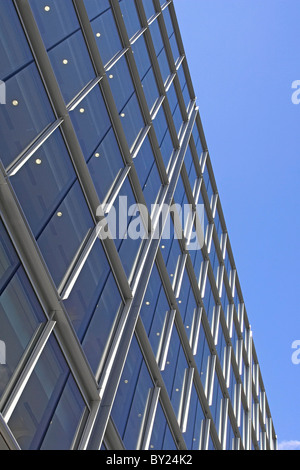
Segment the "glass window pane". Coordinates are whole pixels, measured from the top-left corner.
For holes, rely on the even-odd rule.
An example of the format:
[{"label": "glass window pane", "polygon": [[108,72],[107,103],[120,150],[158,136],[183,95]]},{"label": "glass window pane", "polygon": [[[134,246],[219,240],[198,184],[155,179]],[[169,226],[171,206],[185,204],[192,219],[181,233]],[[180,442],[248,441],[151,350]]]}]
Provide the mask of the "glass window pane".
[{"label": "glass window pane", "polygon": [[0,339],[4,342],[6,350],[6,359],[5,364],[0,365],[0,396],[1,396],[9,380],[17,366],[23,354],[37,330],[40,324],[45,321],[45,316],[22,267],[17,272],[3,291],[0,297]]},{"label": "glass window pane", "polygon": [[103,363],[103,354],[105,354],[108,343],[111,338],[111,334],[121,308],[123,304],[120,293],[112,273],[111,273],[108,278],[100,297],[98,301],[83,341],[83,348],[94,373],[96,374],[100,365]]},{"label": "glass window pane", "polygon": [[134,93],[120,114],[121,120],[126,137],[129,148],[132,149],[140,133],[144,127],[144,122],[142,114],[140,108],[138,100],[135,93]]},{"label": "glass window pane", "polygon": [[110,8],[110,4],[109,0],[84,0],[85,7],[90,20],[101,14],[101,13]]},{"label": "glass window pane", "polygon": [[[159,24],[157,20],[155,20],[150,24],[149,29],[151,33],[153,43],[156,55],[158,56],[161,51],[163,48],[164,47],[160,30]],[[150,0],[151,2],[152,4],[152,0]]]},{"label": "glass window pane", "polygon": [[141,26],[137,12],[137,11],[134,0],[124,0],[120,1],[120,6],[127,31],[129,38],[131,38],[135,33],[141,29]]},{"label": "glass window pane", "polygon": [[54,121],[54,115],[37,69],[34,63],[23,70],[6,82],[7,102],[6,106],[0,106],[0,125],[1,157],[4,165],[7,167],[48,125]]},{"label": "glass window pane", "polygon": [[46,49],[48,49],[56,44],[72,33],[80,27],[73,5],[72,0],[47,0],[47,3],[40,0],[29,0],[30,5],[34,14],[37,23],[42,37],[44,41]]},{"label": "glass window pane", "polygon": [[110,271],[110,268],[103,248],[99,240],[94,245],[84,265],[68,299],[63,302],[65,306],[75,330],[81,341],[91,320],[93,313],[97,307],[99,298],[105,284]]},{"label": "glass window pane", "polygon": [[126,58],[126,55],[123,55],[109,71],[107,75],[109,79],[110,85],[112,92],[117,109],[119,113],[134,92],[134,88],[131,76],[129,70]]},{"label": "glass window pane", "polygon": [[79,31],[64,41],[49,52],[49,57],[62,93],[66,103],[70,102],[89,82],[95,78],[95,72],[92,65],[82,33]]},{"label": "glass window pane", "polygon": [[10,180],[34,235],[37,236],[43,228],[51,215],[66,193],[76,177],[68,152],[59,129],[58,129],[18,172]]},{"label": "glass window pane", "polygon": [[91,25],[93,29],[101,56],[104,65],[108,63],[111,58],[119,51],[122,49],[122,45],[119,36],[117,27],[114,19],[113,14],[111,9],[109,9],[91,22]]},{"label": "glass window pane", "polygon": [[153,2],[152,0],[143,0],[143,4],[145,11],[147,19],[148,19],[155,14],[155,11],[154,7]]},{"label": "glass window pane", "polygon": [[150,68],[151,66],[148,50],[145,42],[144,35],[143,35],[138,38],[138,40],[133,43],[131,47],[134,54],[134,57],[139,74],[141,81],[145,75]]},{"label": "glass window pane", "polygon": [[84,401],[76,384],[72,376],[70,376],[62,393],[54,414],[52,418],[44,439],[40,448],[42,450],[68,450],[72,448],[73,441],[85,410],[86,409]]},{"label": "glass window pane", "polygon": [[88,160],[95,151],[110,128],[111,124],[104,100],[99,88],[96,86],[79,105],[70,114],[76,133],[78,139],[82,149],[85,159]]},{"label": "glass window pane", "polygon": [[19,264],[19,260],[7,233],[1,220],[0,221],[0,291],[2,290],[5,284],[13,274],[16,270]]},{"label": "glass window pane", "polygon": [[155,103],[159,97],[159,93],[155,77],[152,68],[150,68],[145,76],[142,81],[142,85],[150,113]]},{"label": "glass window pane", "polygon": [[[67,381],[69,373],[67,364],[58,346],[53,337],[50,338],[42,353],[40,358],[8,423],[22,450],[35,450],[40,448],[46,432],[46,438],[44,446],[49,445],[55,449],[68,447],[72,441],[77,427],[58,429],[59,421],[65,412],[68,417],[66,421],[71,421],[71,416],[74,423],[78,422],[84,410],[84,404],[78,393]],[[56,436],[54,427],[55,428],[60,431]]]},{"label": "glass window pane", "polygon": [[0,79],[4,80],[8,76],[14,73],[19,69],[33,60],[33,58],[28,44],[15,9],[13,3],[6,0],[0,0],[0,29],[1,33],[0,42],[0,62],[1,66]]},{"label": "glass window pane", "polygon": [[170,69],[168,60],[166,54],[165,49],[163,48],[157,57],[158,62],[162,78],[164,83],[165,83],[170,74]]},{"label": "glass window pane", "polygon": [[173,27],[172,20],[171,20],[169,8],[168,7],[163,10],[163,15],[167,31],[168,37],[170,37],[173,32]]},{"label": "glass window pane", "polygon": [[116,138],[113,129],[111,128],[106,135],[87,164],[96,189],[101,202],[104,200],[120,172],[123,168],[124,164]]},{"label": "glass window pane", "polygon": [[78,251],[88,232],[94,225],[84,197],[78,182],[76,182],[60,205],[47,226],[38,239],[38,243],[54,282],[58,286]]}]

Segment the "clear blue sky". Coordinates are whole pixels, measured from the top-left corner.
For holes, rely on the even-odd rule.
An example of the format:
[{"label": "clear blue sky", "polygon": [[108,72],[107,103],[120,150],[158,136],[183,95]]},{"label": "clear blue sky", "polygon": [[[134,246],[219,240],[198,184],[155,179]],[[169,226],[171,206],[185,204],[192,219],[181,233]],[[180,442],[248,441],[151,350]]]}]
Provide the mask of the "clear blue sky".
[{"label": "clear blue sky", "polygon": [[300,172],[300,106],[292,103],[292,82],[300,79],[300,0],[174,0],[175,7],[203,124],[244,297],[269,403],[280,447],[300,449],[300,366],[292,363],[292,341],[300,340],[299,291],[300,265],[299,236],[300,232],[299,212],[300,204],[299,180]]}]

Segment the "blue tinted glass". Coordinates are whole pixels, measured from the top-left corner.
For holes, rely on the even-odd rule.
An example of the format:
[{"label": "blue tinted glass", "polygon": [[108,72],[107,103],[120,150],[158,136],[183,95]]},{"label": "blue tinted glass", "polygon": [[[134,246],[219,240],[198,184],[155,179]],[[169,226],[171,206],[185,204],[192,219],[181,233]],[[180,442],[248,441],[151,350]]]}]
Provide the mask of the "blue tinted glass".
[{"label": "blue tinted glass", "polygon": [[38,135],[42,131],[54,120],[54,115],[52,110],[36,66],[33,64],[23,70],[6,82],[7,102],[7,106],[0,106],[0,125],[1,157],[4,165],[8,166]]},{"label": "blue tinted glass", "polygon": [[179,136],[183,123],[182,113],[181,112],[179,105],[177,105],[174,111],[173,115],[173,119],[176,131],[177,131],[177,135]]},{"label": "blue tinted glass", "polygon": [[131,46],[136,64],[141,80],[145,75],[151,66],[149,55],[146,45],[144,37],[144,35],[142,35]]},{"label": "blue tinted glass", "polygon": [[110,8],[110,4],[109,0],[84,0],[84,4],[88,15],[90,20],[101,14],[104,11],[109,8]]},{"label": "blue tinted glass", "polygon": [[7,0],[0,0],[0,29],[1,33],[0,42],[0,62],[1,66],[0,73],[0,79],[4,80],[5,78],[33,60],[31,52],[23,31],[15,9],[12,2],[7,2]]},{"label": "blue tinted glass", "polygon": [[172,115],[175,109],[178,104],[178,101],[176,91],[174,85],[174,83],[172,83],[167,92],[167,97]]},{"label": "blue tinted glass", "polygon": [[134,395],[132,401],[131,408],[128,417],[128,419],[123,437],[123,441],[126,449],[133,450],[139,447],[139,435],[145,419],[147,419],[147,408],[146,408],[149,397],[153,384],[148,372],[147,368],[144,362],[143,363],[136,386]]},{"label": "blue tinted glass", "polygon": [[49,56],[58,82],[64,98],[67,104],[95,77],[95,72],[92,65],[82,33],[79,31],[64,41],[49,52]]},{"label": "blue tinted glass", "polygon": [[160,450],[164,449],[169,450],[175,450],[176,446],[174,441],[171,435],[162,407],[160,403],[158,403],[157,409],[154,422],[153,427],[150,443],[149,450]]},{"label": "blue tinted glass", "polygon": [[121,120],[129,148],[132,149],[140,133],[144,127],[144,121],[136,94],[133,94],[126,106],[122,110],[120,114]]},{"label": "blue tinted glass", "polygon": [[134,88],[132,80],[125,55],[123,55],[109,71],[108,74],[110,85],[112,92],[117,108],[118,112],[122,111],[121,110],[134,92]]},{"label": "blue tinted glass", "polygon": [[151,33],[153,43],[156,55],[158,56],[158,55],[164,47],[162,39],[159,25],[157,20],[154,21],[154,22],[150,24],[149,29]]},{"label": "blue tinted glass", "polygon": [[[26,450],[31,450],[39,449],[43,438],[48,429],[50,424],[57,424],[56,418],[61,414],[61,407],[66,403],[65,399],[71,403],[72,389],[68,389],[63,393],[64,388],[68,374],[68,367],[66,362],[53,337],[51,337],[45,347],[37,364],[9,421],[9,426],[16,437],[21,449]],[[75,426],[71,431],[73,436],[68,436],[67,442],[72,442],[77,426]],[[27,431],[21,434],[16,431],[21,428]],[[59,435],[57,435],[58,440],[55,442],[55,446],[59,446]],[[77,408],[77,422],[80,414]],[[82,409],[83,402],[81,400],[80,407]],[[61,398],[65,401],[60,403]],[[61,438],[64,433],[60,433]],[[77,398],[77,406],[78,404],[78,395]]]},{"label": "blue tinted glass", "polygon": [[97,241],[95,244],[84,265],[68,299],[63,302],[76,332],[80,340],[81,340],[89,324],[90,320],[97,305],[100,296],[110,271],[110,268],[100,241]]},{"label": "blue tinted glass", "polygon": [[123,435],[126,425],[131,406],[132,401],[136,387],[143,360],[139,346],[135,336],[134,336],[132,340],[125,364],[112,410],[111,415],[115,425],[120,435]]},{"label": "blue tinted glass", "polygon": [[207,369],[208,359],[210,355],[210,349],[205,335],[204,328],[203,324],[201,323],[199,339],[198,343],[197,352],[195,358],[195,359],[197,366],[198,372],[199,372],[202,384],[204,385],[206,380],[206,373]]},{"label": "blue tinted glass", "polygon": [[143,79],[142,84],[146,99],[148,106],[150,112],[156,101],[159,97],[159,93],[155,77],[152,69],[151,67]]},{"label": "blue tinted glass", "polygon": [[163,15],[167,31],[168,37],[170,37],[173,32],[173,26],[170,15],[169,9],[168,7],[163,10]]},{"label": "blue tinted glass", "polygon": [[85,200],[78,182],[76,182],[66,197],[59,206],[47,226],[38,239],[38,243],[47,265],[55,283],[58,286],[85,238],[89,229],[94,225]]},{"label": "blue tinted glass", "polygon": [[98,147],[88,163],[89,170],[99,197],[102,202],[105,198],[121,170],[124,166],[124,164],[116,138],[113,129],[111,128],[104,138],[99,147]]},{"label": "blue tinted glass", "polygon": [[150,172],[144,186],[143,187],[143,192],[149,212],[151,212],[151,205],[156,203],[160,188],[161,188],[161,182],[159,173],[155,161],[153,164]]},{"label": "blue tinted glass", "polygon": [[178,48],[177,42],[176,38],[175,33],[171,36],[170,41],[170,43],[173,55],[174,60],[175,64],[177,60],[180,55]]},{"label": "blue tinted glass", "polygon": [[163,139],[160,144],[160,148],[162,156],[166,168],[167,170],[170,160],[170,159],[173,153],[174,148],[173,146],[173,142],[171,138],[169,130],[167,129],[166,133],[164,135]]},{"label": "blue tinted glass", "polygon": [[120,2],[120,6],[127,31],[129,38],[131,38],[135,33],[141,29],[141,27],[134,0],[121,0]]},{"label": "blue tinted glass", "polygon": [[[198,399],[197,401],[195,414],[194,429],[194,433],[192,447],[193,450],[199,450],[200,446],[201,433],[202,423],[205,418],[204,415],[201,404]],[[192,393],[194,394],[194,388]]]},{"label": "blue tinted glass", "polygon": [[81,421],[84,412],[86,408],[83,398],[72,376],[70,376],[66,385],[62,393],[59,401],[51,420],[44,439],[40,447],[41,450],[68,450],[72,448],[73,441],[75,433]]},{"label": "blue tinted glass", "polygon": [[147,19],[148,19],[155,14],[155,11],[154,7],[153,2],[152,0],[143,0],[143,4],[145,11]]},{"label": "blue tinted glass", "polygon": [[165,49],[162,49],[157,58],[159,65],[160,70],[163,81],[165,83],[170,74],[170,69],[168,61],[166,54]]},{"label": "blue tinted glass", "polygon": [[[111,272],[98,301],[83,341],[83,348],[94,373],[96,374],[101,363],[100,360],[102,357],[106,346],[111,336],[112,329],[117,319],[122,304],[120,293]],[[85,290],[81,293],[85,295]],[[96,276],[95,278],[95,285],[96,283]]]},{"label": "blue tinted glass", "polygon": [[180,347],[180,342],[177,330],[174,325],[172,332],[170,343],[167,356],[165,369],[161,373],[169,396],[171,397],[176,369]]},{"label": "blue tinted glass", "polygon": [[19,260],[7,233],[1,220],[0,221],[0,261],[1,259],[0,268],[0,292],[3,287],[15,271],[19,264]]},{"label": "blue tinted glass", "polygon": [[186,110],[187,109],[191,99],[187,84],[185,84],[183,89],[182,90],[183,97],[185,105]]},{"label": "blue tinted glass", "polygon": [[79,28],[79,23],[73,5],[72,0],[47,0],[47,3],[40,0],[28,0],[32,9],[42,37],[47,50],[48,49]]},{"label": "blue tinted glass", "polygon": [[45,321],[45,317],[23,269],[20,267],[1,294],[0,299],[0,337],[6,346],[6,361],[5,365],[0,365],[0,397],[12,374],[16,368],[26,348],[30,342],[39,325]]},{"label": "blue tinted glass", "polygon": [[96,39],[97,43],[101,56],[104,65],[108,63],[111,58],[120,50],[122,49],[122,45],[119,36],[116,24],[111,9],[105,12],[99,17],[93,20],[91,23]]},{"label": "blue tinted glass", "polygon": [[85,158],[88,159],[93,154],[107,132],[111,126],[111,124],[105,104],[101,93],[99,87],[95,87],[79,105],[72,111],[70,115],[80,144]]},{"label": "blue tinted glass", "polygon": [[160,276],[157,268],[155,264],[154,264],[149,281],[143,304],[140,311],[140,316],[143,322],[147,334],[149,334],[154,314],[156,310],[157,300],[162,287]]},{"label": "blue tinted glass", "polygon": [[172,405],[176,415],[178,418],[180,403],[182,399],[183,395],[183,390],[184,378],[187,367],[187,362],[182,347],[180,347],[179,353],[177,358],[176,369],[174,377],[171,399]]},{"label": "blue tinted glass", "polygon": [[10,180],[33,232],[35,236],[37,236],[65,194],[76,177],[75,172],[71,163],[68,152],[60,132],[58,129],[21,169]]},{"label": "blue tinted glass", "polygon": [[169,304],[164,290],[162,286],[161,286],[155,307],[155,311],[153,320],[151,328],[149,335],[149,340],[153,351],[155,355],[157,355],[159,348],[163,331],[164,323],[165,325],[166,316],[171,309]]},{"label": "blue tinted glass", "polygon": [[153,124],[156,134],[158,141],[160,147],[161,145],[164,137],[167,130],[167,123],[163,107],[161,106],[153,122]]}]

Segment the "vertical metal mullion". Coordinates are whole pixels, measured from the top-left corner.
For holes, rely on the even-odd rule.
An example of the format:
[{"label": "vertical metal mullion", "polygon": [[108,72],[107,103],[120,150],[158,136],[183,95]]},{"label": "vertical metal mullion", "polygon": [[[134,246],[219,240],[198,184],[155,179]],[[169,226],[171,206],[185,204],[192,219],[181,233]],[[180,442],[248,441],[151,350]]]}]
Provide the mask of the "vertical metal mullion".
[{"label": "vertical metal mullion", "polygon": [[162,372],[165,368],[166,361],[169,347],[173,328],[176,312],[176,310],[172,310],[167,312],[164,324],[160,343],[158,349],[156,358],[159,367]]},{"label": "vertical metal mullion", "polygon": [[198,347],[200,331],[203,308],[201,307],[197,307],[194,311],[194,312],[191,331],[190,336],[190,344],[193,355],[196,356]]}]

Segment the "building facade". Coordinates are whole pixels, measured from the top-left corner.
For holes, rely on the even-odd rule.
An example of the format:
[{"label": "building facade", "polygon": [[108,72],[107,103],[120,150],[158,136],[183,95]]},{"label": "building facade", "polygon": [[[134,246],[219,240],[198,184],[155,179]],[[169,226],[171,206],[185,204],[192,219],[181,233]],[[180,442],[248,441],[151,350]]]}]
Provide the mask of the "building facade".
[{"label": "building facade", "polygon": [[0,75],[3,98],[0,107],[1,308],[0,313],[0,449],[60,449],[229,450],[276,449],[276,437],[220,201],[172,0],[0,0]]}]

